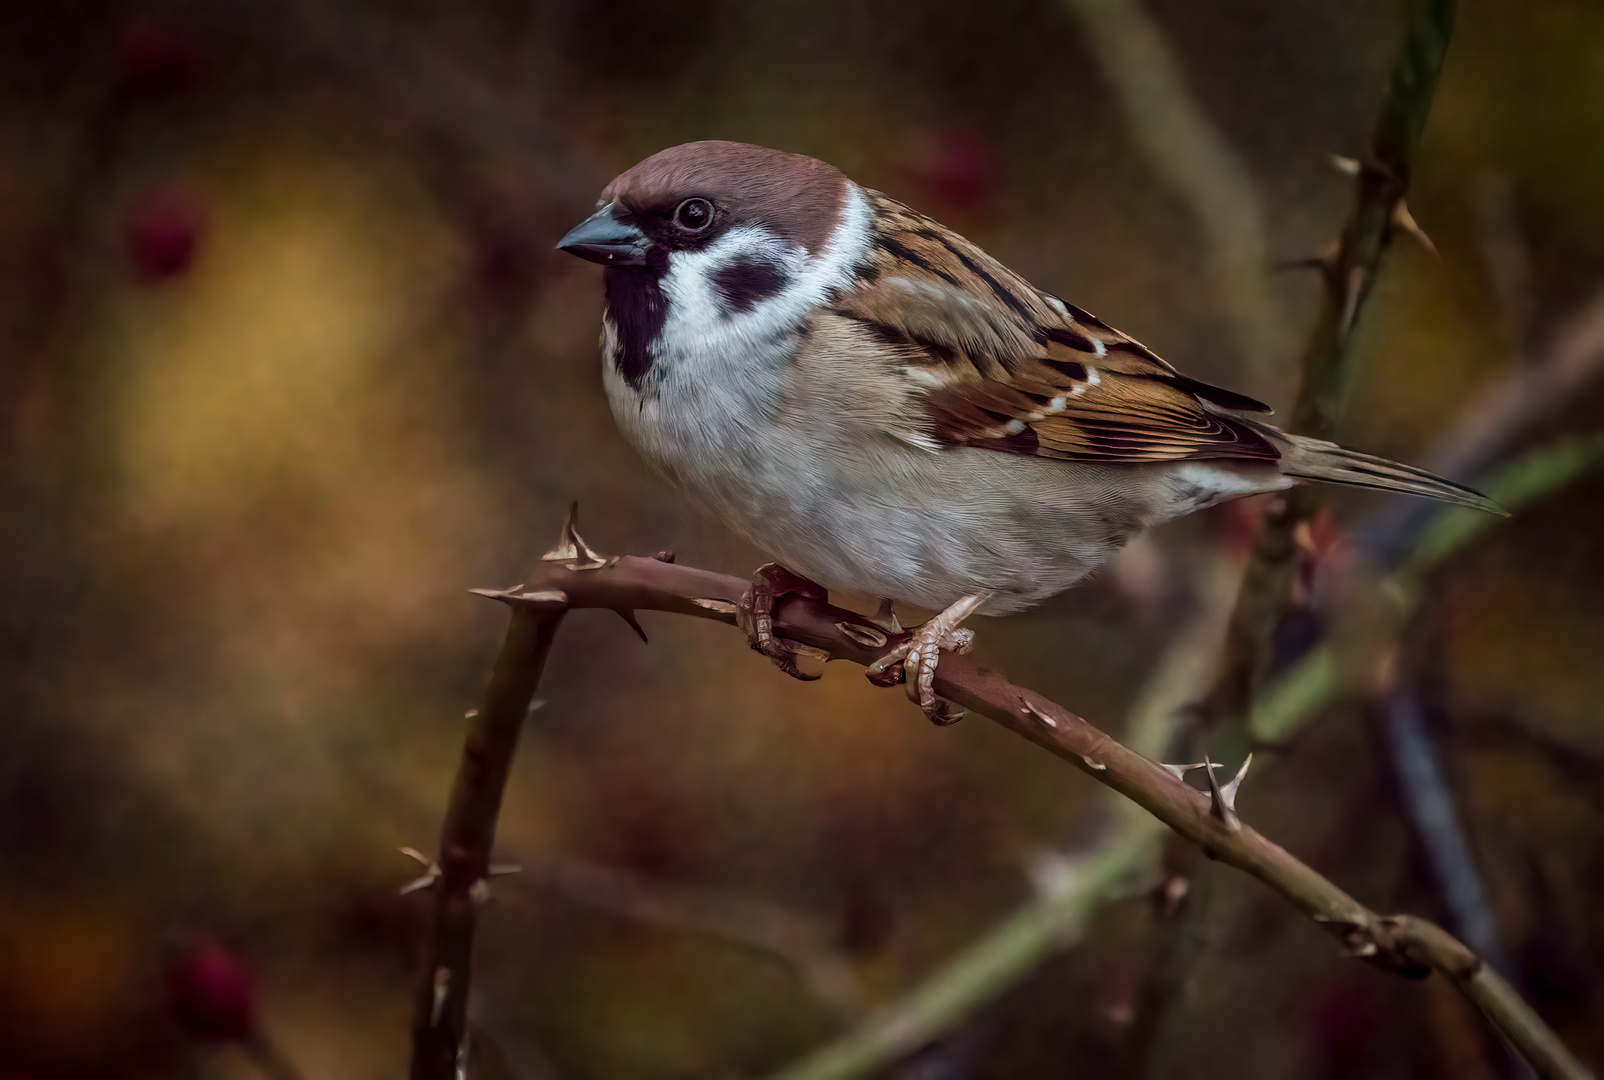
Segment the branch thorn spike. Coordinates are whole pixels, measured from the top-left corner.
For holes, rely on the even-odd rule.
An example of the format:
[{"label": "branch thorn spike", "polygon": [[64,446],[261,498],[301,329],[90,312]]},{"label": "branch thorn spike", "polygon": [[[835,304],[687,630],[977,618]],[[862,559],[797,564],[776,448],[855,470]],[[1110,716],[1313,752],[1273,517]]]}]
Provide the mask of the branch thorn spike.
[{"label": "branch thorn spike", "polygon": [[1237,794],[1248,772],[1253,756],[1251,751],[1245,758],[1239,769],[1233,778],[1222,787],[1221,792],[1226,807],[1234,812]]},{"label": "branch thorn spike", "polygon": [[609,561],[598,554],[587,544],[577,531],[578,505],[577,501],[571,504],[568,515],[560,532],[557,546],[542,556],[542,561],[563,563],[570,570],[594,570],[609,565]]},{"label": "branch thorn spike", "polygon": [[398,891],[398,896],[405,896],[417,891],[432,887],[442,877],[442,870],[438,863],[417,849],[408,846],[404,846],[399,849],[401,853],[412,859],[424,868],[424,873],[400,887]]},{"label": "branch thorn spike", "polygon": [[[1036,707],[1032,702],[1025,698],[1021,698],[1022,705],[1025,713],[1039,720],[1051,728],[1057,729],[1057,722],[1049,715]],[[1093,764],[1089,758],[1084,758],[1088,765]]]},{"label": "branch thorn spike", "polygon": [[430,1021],[430,1026],[438,1026],[440,1022],[449,991],[451,976],[450,970],[446,967],[442,966],[436,969],[433,976],[433,994]]},{"label": "branch thorn spike", "polygon": [[887,598],[881,601],[876,613],[871,620],[874,624],[887,632],[887,634],[894,635],[902,632],[902,627],[895,611],[893,599]]},{"label": "branch thorn spike", "polygon": [[1228,828],[1234,831],[1240,829],[1240,822],[1235,812],[1234,801],[1236,790],[1246,773],[1247,761],[1234,779],[1223,790],[1215,774],[1215,770],[1218,766],[1205,755],[1204,764],[1209,788],[1211,804],[1211,814]]},{"label": "branch thorn spike", "polygon": [[1167,771],[1178,780],[1184,782],[1187,773],[1194,770],[1205,767],[1205,763],[1195,763],[1181,764],[1159,763],[1160,767]]},{"label": "branch thorn spike", "polygon": [[1392,211],[1391,224],[1413,239],[1432,256],[1440,257],[1436,246],[1429,236],[1412,215],[1405,200],[1400,198],[1395,204]]},{"label": "branch thorn spike", "polygon": [[485,597],[506,603],[510,603],[519,590],[523,588],[522,584],[505,589],[472,588],[468,590],[471,594]]},{"label": "branch thorn spike", "polygon": [[1359,160],[1335,153],[1328,153],[1326,157],[1329,165],[1340,174],[1351,177],[1356,177],[1361,173],[1362,165]]},{"label": "branch thorn spike", "polygon": [[649,644],[649,640],[634,611],[630,609],[613,609],[630,627],[643,643]]}]

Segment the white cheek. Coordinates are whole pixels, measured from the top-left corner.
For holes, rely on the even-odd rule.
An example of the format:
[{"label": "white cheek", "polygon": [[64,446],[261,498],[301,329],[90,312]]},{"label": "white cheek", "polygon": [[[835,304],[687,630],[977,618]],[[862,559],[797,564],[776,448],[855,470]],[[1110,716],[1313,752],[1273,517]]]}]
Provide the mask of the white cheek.
[{"label": "white cheek", "polygon": [[[773,365],[777,340],[786,330],[806,324],[832,290],[849,286],[853,269],[868,244],[871,210],[855,186],[849,188],[840,223],[824,247],[814,254],[786,244],[783,239],[761,226],[744,226],[730,231],[703,250],[673,254],[661,285],[668,304],[668,315],[655,354],[667,377],[712,378],[744,368]],[[778,293],[735,312],[714,286],[714,273],[735,261],[753,259],[769,261],[783,267],[788,281]]]}]

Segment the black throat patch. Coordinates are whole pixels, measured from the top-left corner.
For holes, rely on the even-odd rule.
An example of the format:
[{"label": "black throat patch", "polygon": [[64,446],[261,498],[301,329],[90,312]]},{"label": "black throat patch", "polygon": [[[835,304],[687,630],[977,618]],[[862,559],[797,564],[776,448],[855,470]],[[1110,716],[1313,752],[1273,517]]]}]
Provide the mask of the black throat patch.
[{"label": "black throat patch", "polygon": [[653,363],[652,347],[666,322],[668,304],[661,287],[661,279],[666,272],[666,258],[649,258],[648,265],[641,267],[607,267],[604,272],[605,316],[612,324],[616,337],[616,346],[612,361],[620,376],[634,389],[639,390]]}]

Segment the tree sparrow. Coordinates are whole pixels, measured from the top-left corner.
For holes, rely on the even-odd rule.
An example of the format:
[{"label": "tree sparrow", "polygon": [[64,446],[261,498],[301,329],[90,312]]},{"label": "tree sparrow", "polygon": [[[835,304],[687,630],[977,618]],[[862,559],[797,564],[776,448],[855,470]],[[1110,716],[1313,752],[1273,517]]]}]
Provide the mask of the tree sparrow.
[{"label": "tree sparrow", "polygon": [[795,676],[798,647],[772,635],[772,606],[788,592],[824,597],[820,583],[894,600],[941,611],[871,670],[871,677],[903,659],[909,695],[938,723],[957,718],[931,687],[940,648],[966,649],[973,635],[957,627],[968,615],[1013,613],[1058,594],[1096,569],[1141,529],[1217,503],[1313,479],[1421,495],[1499,513],[1484,496],[1421,470],[1279,430],[1258,417],[1269,409],[1249,397],[1188,378],[1130,337],[1024,280],[961,236],[813,158],[733,142],[704,140],[663,150],[620,175],[603,190],[598,211],[562,238],[558,248],[605,266],[604,379],[612,410],[625,436],[652,466],[783,564],[760,570],[741,608],[753,645]]}]

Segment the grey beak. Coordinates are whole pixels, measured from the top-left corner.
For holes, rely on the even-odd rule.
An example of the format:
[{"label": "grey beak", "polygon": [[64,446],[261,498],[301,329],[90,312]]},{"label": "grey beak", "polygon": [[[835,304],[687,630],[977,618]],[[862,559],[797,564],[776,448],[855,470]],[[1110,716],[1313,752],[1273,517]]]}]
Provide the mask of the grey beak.
[{"label": "grey beak", "polygon": [[604,266],[644,266],[648,240],[641,231],[615,219],[613,204],[609,204],[572,229],[557,245],[558,249]]}]

